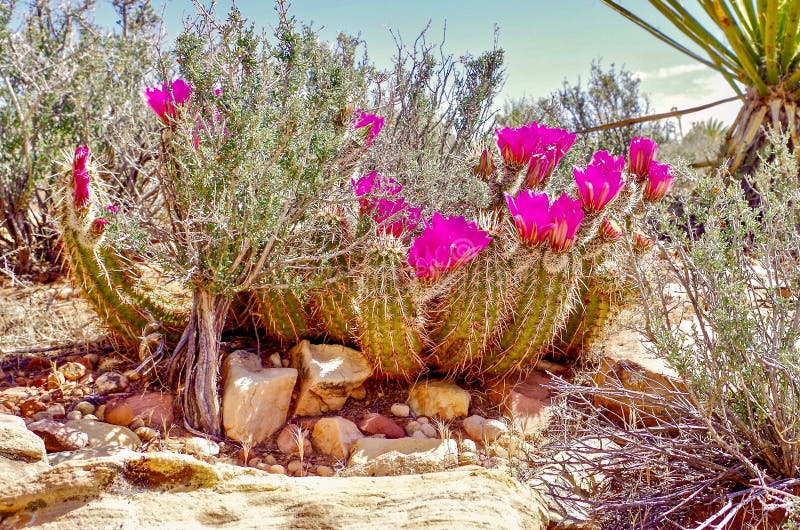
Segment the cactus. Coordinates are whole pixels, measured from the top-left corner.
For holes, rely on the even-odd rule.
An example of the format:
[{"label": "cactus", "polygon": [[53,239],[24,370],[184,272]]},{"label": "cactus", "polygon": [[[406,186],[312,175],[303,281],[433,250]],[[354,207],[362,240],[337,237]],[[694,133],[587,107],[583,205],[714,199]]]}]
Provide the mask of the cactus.
[{"label": "cactus", "polygon": [[308,315],[304,307],[303,298],[303,293],[291,288],[267,288],[256,290],[255,295],[259,313],[267,336],[277,340],[283,344],[294,344],[309,336]]},{"label": "cactus", "polygon": [[82,289],[88,301],[122,342],[130,344],[139,344],[144,327],[158,321],[169,335],[174,339],[186,323],[188,317],[185,311],[160,299],[151,286],[147,285],[125,265],[114,249],[104,243],[104,232],[108,221],[96,217],[93,209],[96,195],[93,189],[91,176],[97,176],[94,167],[88,159],[88,149],[86,149],[85,154],[76,154],[71,171],[65,171],[62,184],[68,195],[73,195],[73,200],[64,200],[59,212],[65,256],[74,279]]},{"label": "cactus", "polygon": [[357,302],[358,343],[362,352],[374,363],[377,373],[392,379],[412,380],[423,371],[424,363],[421,356],[424,345],[422,320],[418,315],[409,287],[412,281],[410,271],[400,265],[403,255],[395,248],[380,246],[369,252],[361,266]]},{"label": "cactus", "polygon": [[431,362],[439,369],[449,374],[458,375],[466,373],[470,367],[480,363],[491,338],[500,322],[507,302],[507,290],[514,283],[513,273],[497,245],[493,242],[478,259],[456,272],[458,276],[445,295],[438,297],[429,313],[429,319],[435,327],[431,334]]}]

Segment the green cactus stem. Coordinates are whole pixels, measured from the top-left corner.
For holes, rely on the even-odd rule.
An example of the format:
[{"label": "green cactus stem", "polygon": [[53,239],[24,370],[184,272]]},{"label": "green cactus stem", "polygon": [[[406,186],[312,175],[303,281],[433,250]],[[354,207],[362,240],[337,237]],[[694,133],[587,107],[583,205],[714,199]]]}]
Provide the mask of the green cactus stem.
[{"label": "green cactus stem", "polygon": [[610,322],[618,315],[632,291],[619,277],[596,273],[586,276],[579,288],[579,301],[571,311],[564,327],[560,332],[547,356],[558,361],[578,361],[582,355],[604,339],[608,332]]},{"label": "green cactus stem", "polygon": [[511,285],[513,277],[507,264],[499,252],[494,251],[494,244],[483,251],[480,257],[456,273],[460,275],[449,289],[447,293],[434,303],[434,307],[429,313],[431,322],[436,322],[436,327],[432,334],[431,360],[436,367],[451,374],[463,374],[469,367],[479,362],[501,318],[506,300],[506,289]]},{"label": "green cactus stem", "polygon": [[393,250],[376,250],[367,258],[368,262],[359,273],[361,280],[357,302],[358,342],[360,349],[375,365],[377,373],[391,379],[410,380],[422,373],[424,363],[421,356],[424,345],[422,319],[418,316],[409,287],[412,280],[410,270],[402,265],[402,254]]},{"label": "green cactus stem", "polygon": [[545,250],[526,271],[518,292],[509,293],[514,297],[510,301],[513,306],[497,341],[487,353],[479,370],[486,373],[497,375],[520,369],[538,360],[556,337],[559,329],[563,326],[574,302],[575,292],[580,274],[570,254],[554,254]]},{"label": "green cactus stem", "polygon": [[257,289],[255,296],[258,304],[259,312],[267,336],[277,340],[283,344],[294,344],[309,336],[309,328],[308,317],[302,301],[296,290],[289,288],[283,289],[273,288]]},{"label": "green cactus stem", "polygon": [[340,280],[316,289],[312,292],[309,303],[316,334],[321,335],[333,342],[344,344],[351,344],[355,342],[356,315],[353,303],[354,291],[347,280]]}]

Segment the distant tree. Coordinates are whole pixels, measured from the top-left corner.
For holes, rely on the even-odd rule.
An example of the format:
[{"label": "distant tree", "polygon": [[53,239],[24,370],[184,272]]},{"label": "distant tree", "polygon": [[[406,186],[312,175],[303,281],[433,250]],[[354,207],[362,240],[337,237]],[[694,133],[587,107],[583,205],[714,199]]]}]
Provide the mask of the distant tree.
[{"label": "distant tree", "polygon": [[[631,118],[641,117],[652,113],[648,97],[640,91],[640,80],[631,72],[623,67],[618,68],[612,63],[609,69],[603,69],[600,60],[592,61],[588,80],[584,86],[580,78],[574,86],[566,79],[561,88],[548,96],[540,98],[524,98],[508,101],[502,114],[497,117],[498,124],[502,126],[520,126],[533,120],[563,127],[572,131],[581,131]],[[585,139],[592,149],[604,149],[617,153],[626,152],[631,136],[646,136],[662,143],[674,134],[674,126],[665,122],[645,122],[593,132],[587,135]]]}]

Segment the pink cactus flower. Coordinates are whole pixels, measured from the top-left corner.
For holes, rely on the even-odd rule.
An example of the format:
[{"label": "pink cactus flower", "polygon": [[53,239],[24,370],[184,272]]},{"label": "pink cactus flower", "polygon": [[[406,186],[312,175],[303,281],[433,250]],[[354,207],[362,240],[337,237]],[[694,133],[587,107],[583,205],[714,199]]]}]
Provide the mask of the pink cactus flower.
[{"label": "pink cactus flower", "polygon": [[655,243],[654,240],[638,232],[634,234],[634,244],[636,249],[643,251],[649,250]]},{"label": "pink cactus flower", "polygon": [[115,205],[112,204],[107,207],[107,211],[112,214],[116,214],[119,212],[119,208]]},{"label": "pink cactus flower", "polygon": [[365,146],[369,147],[372,143],[375,137],[377,137],[383,127],[385,118],[373,114],[367,113],[359,109],[355,113],[355,117],[352,121],[356,130],[364,128],[365,139]]},{"label": "pink cactus flower", "polygon": [[73,188],[74,194],[73,203],[76,209],[82,209],[89,205],[90,194],[89,188],[90,180],[89,172],[87,166],[88,158],[90,154],[90,150],[88,146],[78,146],[75,151],[73,161]]},{"label": "pink cactus flower", "polygon": [[581,201],[577,199],[572,199],[564,192],[559,198],[555,200],[550,208],[550,216],[552,224],[552,229],[549,234],[548,240],[551,248],[554,252],[564,252],[570,249],[574,244],[576,234],[584,217],[584,213],[581,207]]},{"label": "pink cactus flower", "polygon": [[464,217],[451,216],[445,219],[440,213],[435,212],[431,222],[413,242],[409,251],[408,263],[415,269],[417,277],[431,281],[438,280],[445,272],[457,269],[477,256],[480,251],[490,243],[491,239],[486,232],[478,229],[475,222],[468,222]]},{"label": "pink cactus flower", "polygon": [[546,241],[552,228],[549,200],[545,193],[537,194],[530,190],[521,190],[515,199],[506,193],[506,201],[514,222],[520,240],[531,246],[539,246]]},{"label": "pink cactus flower", "polygon": [[99,235],[103,234],[106,228],[110,223],[110,221],[106,219],[101,218],[93,219],[90,230],[93,235]]},{"label": "pink cactus flower", "polygon": [[625,164],[625,156],[614,157],[606,151],[597,151],[593,156],[589,165],[584,169],[574,166],[573,172],[581,202],[585,210],[589,212],[600,212],[612,201],[617,197],[625,183],[622,176]]},{"label": "pink cactus flower", "polygon": [[618,223],[608,217],[605,217],[602,222],[600,228],[601,232],[606,239],[613,241],[619,239],[623,233],[622,229]]},{"label": "pink cactus flower", "polygon": [[147,87],[144,91],[144,96],[148,104],[157,115],[162,122],[167,123],[177,117],[179,112],[179,107],[188,101],[192,92],[192,88],[190,84],[184,80],[179,78],[174,81],[160,85],[159,87]]},{"label": "pink cactus flower", "polygon": [[628,169],[630,173],[638,176],[641,181],[648,173],[651,161],[655,159],[658,149],[657,143],[651,139],[642,137],[632,137],[629,147],[629,164]]},{"label": "pink cactus flower", "polygon": [[[521,168],[529,164],[526,176],[526,186],[531,187],[546,180],[575,141],[575,135],[563,129],[551,128],[532,122],[528,125],[518,128],[507,127],[495,130],[498,147],[503,158],[507,165],[513,168]],[[533,155],[539,155],[536,160],[532,162]]]},{"label": "pink cactus flower", "polygon": [[654,160],[650,162],[647,174],[647,182],[643,191],[644,199],[651,202],[661,200],[671,188],[673,186],[675,178],[671,171],[671,166],[668,164],[661,164]]},{"label": "pink cactus flower", "polygon": [[367,210],[374,208],[377,204],[377,199],[369,196],[374,194],[393,195],[399,194],[404,187],[393,178],[389,177],[385,177],[376,171],[374,171],[357,179],[351,179],[351,184],[357,197],[360,197],[359,201],[362,211],[362,215]]},{"label": "pink cactus flower", "polygon": [[375,222],[379,224],[378,231],[398,237],[401,237],[405,232],[414,230],[418,225],[420,221],[422,208],[419,206],[413,206],[401,197],[396,200],[391,200],[384,198],[378,199],[377,203],[372,212],[372,216]]}]

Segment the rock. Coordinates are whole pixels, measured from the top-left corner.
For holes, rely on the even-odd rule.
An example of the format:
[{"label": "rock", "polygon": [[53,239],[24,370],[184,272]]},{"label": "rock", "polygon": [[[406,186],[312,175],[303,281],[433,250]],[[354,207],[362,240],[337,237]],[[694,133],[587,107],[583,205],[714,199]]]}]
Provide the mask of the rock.
[{"label": "rock", "polygon": [[420,416],[415,420],[420,424],[426,424],[430,423],[430,421],[428,417],[424,416]]},{"label": "rock", "polygon": [[276,458],[271,454],[267,454],[263,459],[265,464],[269,465],[268,466],[276,464],[277,462]]},{"label": "rock", "polygon": [[45,386],[48,390],[52,390],[60,388],[67,382],[63,374],[57,371],[48,373],[45,379]]},{"label": "rock", "polygon": [[303,463],[299,460],[295,459],[290,461],[287,465],[286,469],[288,474],[296,476],[303,474]]},{"label": "rock", "polygon": [[298,369],[300,384],[299,392],[293,414],[299,416],[312,416],[341,409],[352,392],[363,384],[372,372],[372,366],[361,352],[339,345],[314,345],[304,339],[290,351],[291,365]]},{"label": "rock", "polygon": [[414,420],[412,420],[407,423],[405,427],[406,433],[410,436],[421,429],[421,425],[418,421]]},{"label": "rock", "polygon": [[141,446],[141,440],[135,433],[126,427],[89,419],[81,419],[79,420],[72,420],[67,422],[67,427],[83,432],[87,435],[87,447],[96,448],[107,446],[117,446],[133,450],[138,450]]},{"label": "rock", "polygon": [[74,420],[83,418],[83,413],[82,415],[80,411],[74,410],[66,414],[66,419],[70,420]]},{"label": "rock", "polygon": [[0,390],[0,403],[7,404],[17,404],[32,397],[35,392],[28,387],[22,386],[16,386]]},{"label": "rock", "polygon": [[121,373],[114,371],[108,371],[98,376],[94,384],[95,393],[102,395],[106,395],[124,392],[129,388],[129,381],[127,377]]},{"label": "rock", "polygon": [[56,452],[61,451],[70,451],[80,449],[87,445],[89,436],[85,433],[55,421],[45,419],[28,424],[27,428],[42,439],[47,450]]},{"label": "rock", "polygon": [[144,426],[140,427],[134,431],[136,435],[140,438],[142,442],[148,442],[158,437],[159,435],[158,431],[151,427]]},{"label": "rock", "polygon": [[630,420],[634,412],[636,419],[649,426],[656,424],[665,412],[650,399],[620,396],[619,389],[646,394],[668,397],[675,393],[686,393],[686,386],[678,377],[677,372],[662,359],[654,357],[644,350],[639,336],[629,331],[613,334],[606,343],[599,367],[592,377],[596,386],[614,391],[607,397],[601,394],[594,394],[595,405],[602,406],[614,414],[619,421],[623,423]]},{"label": "rock", "polygon": [[201,457],[213,457],[218,455],[220,451],[219,445],[214,441],[199,437],[193,437],[185,440],[184,449],[186,453]]},{"label": "rock", "polygon": [[243,351],[237,351],[228,355],[223,362],[223,395],[222,404],[223,424],[227,435],[231,438],[252,447],[265,441],[286,422],[292,393],[297,377],[297,371],[292,368],[262,368],[260,360],[257,355]]},{"label": "rock", "polygon": [[129,429],[130,429],[135,432],[139,428],[147,426],[147,424],[141,417],[137,417],[127,425]]},{"label": "rock", "polygon": [[0,516],[7,527],[34,526],[43,530],[61,530],[118,527],[155,528],[413,528],[447,529],[544,530],[548,524],[547,512],[541,496],[508,476],[474,467],[422,476],[331,478],[308,477],[301,480],[289,480],[283,476],[225,464],[210,465],[189,456],[157,452],[144,454],[119,449],[115,454],[84,460],[71,460],[35,473],[35,477],[6,475],[0,493]]},{"label": "rock", "polygon": [[107,407],[104,414],[104,421],[111,424],[122,426],[128,426],[133,420],[134,416],[134,412],[132,408],[124,403],[118,403]]},{"label": "rock", "polygon": [[64,377],[68,381],[78,381],[87,374],[86,366],[80,363],[76,362],[67,362],[57,369]]},{"label": "rock", "polygon": [[273,474],[286,475],[287,473],[286,469],[282,465],[278,464],[274,464],[269,466],[267,470],[269,474]]},{"label": "rock", "polygon": [[470,452],[477,453],[477,447],[475,442],[469,438],[465,438],[460,441],[460,448],[462,452]]},{"label": "rock", "polygon": [[512,423],[515,430],[526,435],[532,435],[543,431],[549,423],[553,413],[552,390],[547,386],[552,384],[552,376],[536,369],[530,373],[523,382],[500,380],[490,385],[487,395],[495,403],[499,404]]},{"label": "rock", "polygon": [[420,430],[425,436],[429,438],[433,438],[437,437],[437,432],[436,428],[432,425],[427,423],[421,425]]},{"label": "rock", "polygon": [[142,419],[146,426],[159,427],[168,427],[174,422],[173,403],[173,396],[167,393],[155,392],[149,392],[142,394],[138,394],[125,398],[121,403],[131,408],[133,412],[133,419]]},{"label": "rock", "polygon": [[362,385],[353,389],[350,393],[351,398],[358,401],[366,399],[367,395],[366,388]]},{"label": "rock", "polygon": [[8,415],[0,415],[0,456],[12,460],[17,460],[27,462],[35,462],[40,461],[47,462],[47,455],[45,449],[45,445],[42,439],[27,428],[24,421],[19,417]]},{"label": "rock", "polygon": [[93,414],[96,408],[94,404],[86,401],[81,401],[74,406],[74,410],[79,411],[82,415]]},{"label": "rock", "polygon": [[300,448],[299,441],[302,440],[303,454],[305,456],[309,455],[313,452],[309,434],[304,430],[300,435],[299,426],[289,425],[283,428],[276,439],[276,445],[279,451],[288,455],[300,453]]},{"label": "rock", "polygon": [[404,418],[408,417],[410,413],[410,407],[406,404],[400,403],[396,403],[391,406],[390,412],[393,416],[397,417]]},{"label": "rock", "polygon": [[411,436],[412,438],[421,439],[426,439],[430,438],[425,434],[425,432],[420,429],[414,432]]},{"label": "rock", "polygon": [[499,437],[508,432],[508,428],[503,422],[493,419],[487,419],[477,415],[472,415],[462,421],[462,428],[469,438],[477,442],[487,445],[492,443]]},{"label": "rock", "polygon": [[22,417],[32,417],[35,413],[44,411],[47,409],[48,405],[43,402],[37,397],[31,397],[20,402],[19,407]]},{"label": "rock", "polygon": [[335,472],[330,466],[321,465],[316,467],[315,471],[318,476],[323,477],[329,477],[334,476]]},{"label": "rock", "polygon": [[468,415],[470,399],[470,394],[453,383],[445,381],[423,381],[413,387],[407,401],[411,409],[416,416],[436,416],[447,420]]},{"label": "rock", "polygon": [[458,449],[455,440],[403,438],[391,440],[387,439],[364,438],[357,441],[353,447],[348,463],[348,468],[343,471],[344,476],[387,476],[440,471],[458,465]]},{"label": "rock", "polygon": [[318,421],[315,426],[312,433],[312,443],[315,449],[321,454],[344,460],[348,457],[351,448],[356,441],[364,436],[354,422],[341,417],[332,417],[330,418],[323,418]]},{"label": "rock", "polygon": [[282,364],[280,355],[276,352],[276,353],[271,354],[268,359],[272,367],[278,368],[282,367]]},{"label": "rock", "polygon": [[372,413],[367,415],[358,422],[358,428],[363,432],[367,434],[383,434],[388,438],[401,438],[405,436],[405,430],[388,417],[376,413]]}]

